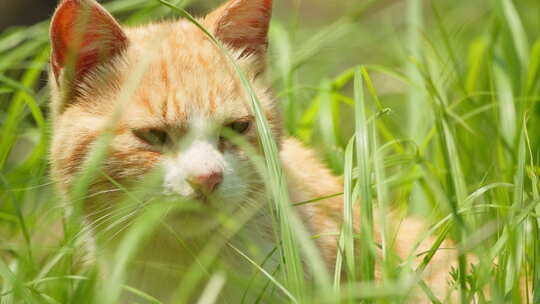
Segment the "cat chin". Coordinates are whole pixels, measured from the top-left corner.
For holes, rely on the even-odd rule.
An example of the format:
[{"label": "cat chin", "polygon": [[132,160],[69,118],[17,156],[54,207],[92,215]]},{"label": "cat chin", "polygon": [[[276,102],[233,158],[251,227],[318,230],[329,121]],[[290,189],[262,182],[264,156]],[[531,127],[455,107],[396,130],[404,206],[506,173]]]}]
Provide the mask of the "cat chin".
[{"label": "cat chin", "polygon": [[170,212],[164,217],[155,233],[162,236],[157,238],[161,238],[169,234],[169,238],[175,238],[185,240],[203,240],[222,231],[223,226],[226,224],[224,219],[231,220],[235,220],[235,214],[238,213],[238,209],[233,211],[220,211],[215,208],[203,207],[197,210],[186,210],[179,212]]}]

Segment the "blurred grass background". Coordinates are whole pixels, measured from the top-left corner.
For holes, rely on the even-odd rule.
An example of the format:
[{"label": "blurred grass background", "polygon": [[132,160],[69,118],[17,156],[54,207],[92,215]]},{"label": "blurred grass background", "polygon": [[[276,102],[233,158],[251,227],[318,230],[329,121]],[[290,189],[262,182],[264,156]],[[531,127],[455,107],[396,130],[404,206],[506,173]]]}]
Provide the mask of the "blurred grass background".
[{"label": "blurred grass background", "polygon": [[[422,215],[434,228],[435,237],[455,239],[461,253],[476,253],[480,258],[479,266],[473,268],[461,255],[453,284],[461,291],[463,304],[474,297],[485,303],[491,297],[495,303],[540,302],[539,186],[537,181],[540,138],[540,4],[537,0],[441,1],[402,0],[276,1],[271,34],[270,72],[268,77],[281,103],[288,133],[319,149],[330,167],[361,191],[363,202],[376,202],[411,214]],[[36,10],[45,18],[52,13],[53,6],[43,7],[13,0],[3,0],[0,4],[0,72],[0,233],[2,253],[14,258],[0,262],[1,303],[81,303],[83,297],[89,303],[100,303],[92,297],[92,268],[79,277],[59,265],[66,247],[45,248],[33,243],[32,237],[54,223],[62,214],[61,204],[47,175],[47,152],[49,136],[46,77],[49,52],[47,20],[37,16],[23,17],[21,13]],[[176,16],[168,8],[153,0],[118,0],[106,3],[111,12],[125,23],[133,25]],[[389,273],[380,289],[364,288],[354,299],[371,298],[385,303],[406,301],[406,295],[396,294],[391,285],[407,277],[402,273]],[[190,12],[201,15],[222,1],[182,1]],[[75,282],[86,280],[91,283],[73,286],[35,283],[67,276]],[[356,267],[358,282],[369,283],[370,277],[365,268]],[[349,154],[344,153],[353,134],[369,140],[350,144]],[[528,278],[527,288],[533,292],[524,297],[519,277]],[[388,268],[396,265],[384,259],[376,262]],[[318,299],[313,295],[293,294],[300,299]],[[492,289],[491,296],[482,294],[485,287]],[[360,258],[369,259],[374,257],[361,253]],[[363,245],[369,246],[370,239],[362,239]],[[358,159],[367,160],[365,168]]]}]

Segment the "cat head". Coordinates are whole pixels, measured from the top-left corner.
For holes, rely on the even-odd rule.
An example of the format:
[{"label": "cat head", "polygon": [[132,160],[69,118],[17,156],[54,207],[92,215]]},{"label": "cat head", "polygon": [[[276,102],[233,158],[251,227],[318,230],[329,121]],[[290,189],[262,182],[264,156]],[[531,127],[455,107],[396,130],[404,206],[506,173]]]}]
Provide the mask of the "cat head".
[{"label": "cat head", "polygon": [[[219,40],[232,57],[227,57],[200,28],[187,20],[165,21],[137,27],[123,27],[101,6],[95,0],[64,0],[56,10],[51,27],[52,54],[50,79],[54,130],[51,155],[53,176],[59,183],[62,190],[67,192],[99,137],[108,131],[113,135],[102,167],[104,174],[122,183],[138,180],[154,169],[161,169],[163,191],[181,197],[205,197],[224,204],[242,201],[259,189],[261,182],[252,169],[247,153],[223,136],[225,130],[235,132],[257,147],[259,142],[254,117],[248,96],[234,67],[229,58],[233,59],[247,77],[260,101],[275,138],[279,142],[281,132],[278,112],[267,87],[259,76],[264,69],[268,30],[271,13],[271,0],[231,0],[198,21]],[[94,184],[106,184],[112,187],[105,178],[97,178]]]}]

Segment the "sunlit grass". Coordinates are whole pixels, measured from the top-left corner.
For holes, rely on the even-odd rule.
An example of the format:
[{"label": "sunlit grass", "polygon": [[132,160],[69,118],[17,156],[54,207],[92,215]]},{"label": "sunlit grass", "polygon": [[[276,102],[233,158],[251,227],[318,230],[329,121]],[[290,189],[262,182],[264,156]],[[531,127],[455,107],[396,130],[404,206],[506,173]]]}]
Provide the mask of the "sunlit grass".
[{"label": "sunlit grass", "polygon": [[[333,171],[343,175],[344,187],[342,193],[344,211],[336,259],[336,271],[329,272],[323,265],[313,241],[296,214],[295,206],[319,203],[317,199],[306,202],[290,202],[276,146],[251,86],[238,71],[253,106],[264,155],[255,155],[248,144],[230,134],[232,141],[252,152],[256,167],[265,178],[277,241],[270,255],[280,255],[278,267],[271,267],[267,255],[262,257],[228,243],[260,209],[251,207],[241,219],[231,217],[231,210],[219,210],[223,234],[210,240],[197,254],[195,261],[178,284],[173,303],[186,303],[198,298],[200,303],[224,302],[223,286],[235,283],[244,302],[346,303],[361,300],[385,303],[408,302],[412,288],[420,290],[434,303],[449,301],[434,295],[422,279],[410,279],[424,270],[444,240],[453,240],[458,254],[449,284],[460,302],[531,303],[540,302],[540,230],[539,160],[540,34],[535,22],[540,18],[540,4],[533,0],[481,2],[491,10],[478,9],[461,0],[452,4],[406,0],[408,14],[399,15],[392,3],[372,12],[401,20],[408,30],[388,35],[383,18],[374,23],[366,14],[376,1],[368,2],[322,27],[309,28],[293,18],[297,13],[279,10],[271,30],[271,66],[268,78],[281,102],[286,132],[315,147]],[[72,190],[70,213],[55,192],[48,175],[48,148],[50,133],[48,94],[44,79],[49,53],[47,21],[27,28],[13,29],[0,34],[0,237],[0,303],[117,303],[124,293],[141,303],[158,303],[165,301],[131,286],[124,276],[130,263],[153,229],[164,229],[161,220],[165,214],[180,207],[158,197],[152,205],[139,199],[153,194],[151,177],[135,191],[120,189],[126,195],[117,208],[99,220],[111,227],[111,236],[122,228],[114,261],[75,264],[85,230],[80,209],[94,175],[103,174],[98,166],[107,152],[108,134],[96,144]],[[184,9],[194,1],[117,0],[106,7],[130,25],[166,17],[190,17]],[[417,267],[413,267],[414,251],[400,261],[395,254],[395,217],[387,217],[391,210],[400,214],[420,216],[432,227],[416,237],[418,243],[431,236],[435,240]],[[228,245],[253,269],[249,276],[224,266],[217,272],[205,271],[220,261],[220,251]],[[56,222],[64,225],[65,232],[56,240],[45,245],[40,238]],[[134,223],[124,228],[123,221],[131,216],[132,206],[142,207]],[[107,283],[98,275],[101,263],[112,265]],[[477,19],[466,24],[462,12],[468,12]],[[358,231],[353,230],[353,221],[361,223]],[[349,8],[355,5],[335,3]],[[358,52],[370,60],[357,57]],[[129,100],[130,89],[123,98]]]}]

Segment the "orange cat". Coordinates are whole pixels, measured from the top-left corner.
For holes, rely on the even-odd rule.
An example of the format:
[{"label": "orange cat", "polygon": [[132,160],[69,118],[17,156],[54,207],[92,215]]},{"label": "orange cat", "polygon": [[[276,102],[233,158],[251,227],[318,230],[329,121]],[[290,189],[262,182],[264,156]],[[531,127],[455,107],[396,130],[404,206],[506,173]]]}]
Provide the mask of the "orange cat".
[{"label": "orange cat", "polygon": [[[199,199],[204,204],[219,208],[252,203],[265,204],[264,184],[245,152],[222,136],[222,129],[231,129],[258,147],[259,142],[252,109],[237,72],[224,54],[197,26],[186,20],[160,22],[138,27],[122,27],[95,0],[64,0],[56,10],[51,27],[52,52],[50,85],[52,89],[52,105],[54,132],[51,152],[52,174],[62,194],[69,200],[69,190],[98,138],[109,130],[114,130],[108,153],[102,164],[104,175],[97,176],[90,187],[91,197],[83,203],[90,229],[97,233],[103,228],[95,224],[117,199],[117,186],[107,176],[127,187],[157,168],[162,172],[161,192],[182,198]],[[272,8],[272,0],[231,0],[199,21],[221,41],[247,76],[259,99],[278,146],[292,202],[299,202],[342,192],[342,183],[317,158],[314,153],[294,139],[284,137],[277,103],[261,76],[264,70],[268,30]],[[340,229],[342,199],[337,197],[296,208],[311,233],[335,235]],[[145,259],[177,265],[181,269],[189,258],[183,246],[159,230],[140,255]],[[150,272],[144,269],[145,276],[136,276],[135,266],[131,281],[150,293],[168,296],[176,286],[176,276],[165,270]],[[274,245],[270,213],[247,225],[261,242]],[[398,251],[406,254],[421,230],[417,222],[411,220],[402,224],[405,234],[397,240]],[[317,242],[326,261],[332,266],[336,256],[336,240],[334,236],[322,236]],[[443,271],[426,278],[443,297],[446,286],[446,256],[437,255],[434,261],[442,260]],[[188,227],[179,220],[171,226],[182,235],[186,233],[181,229]],[[107,252],[116,250],[115,244],[103,249],[98,243],[97,248]],[[194,245],[206,239],[190,238]]]}]

